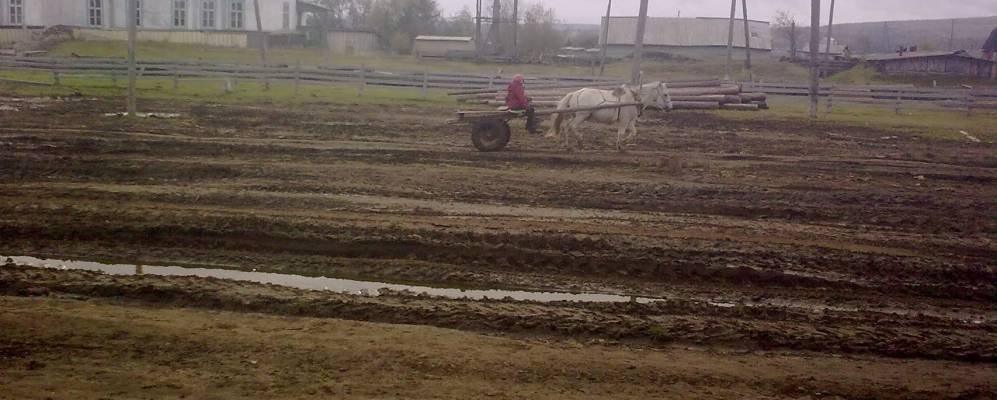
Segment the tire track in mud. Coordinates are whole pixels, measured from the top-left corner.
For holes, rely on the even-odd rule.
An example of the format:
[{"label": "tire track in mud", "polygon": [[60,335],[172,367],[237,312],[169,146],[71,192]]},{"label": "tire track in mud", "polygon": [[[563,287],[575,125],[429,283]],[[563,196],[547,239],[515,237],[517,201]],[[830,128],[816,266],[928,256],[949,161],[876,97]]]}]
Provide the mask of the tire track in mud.
[{"label": "tire track in mud", "polygon": [[[83,271],[58,271],[6,265],[0,268],[0,293],[7,295],[73,295],[94,298],[135,300],[157,305],[347,319],[392,323],[430,325],[456,329],[513,334],[548,334],[573,337],[601,337],[616,340],[636,340],[654,343],[690,343],[748,349],[783,349],[843,353],[863,353],[899,357],[991,362],[997,361],[997,341],[992,331],[964,326],[918,327],[905,321],[907,317],[895,319],[880,314],[863,321],[846,322],[828,313],[805,322],[794,322],[790,319],[777,322],[755,320],[737,309],[714,313],[688,309],[689,305],[683,302],[644,306],[635,304],[620,305],[611,309],[580,304],[547,304],[501,301],[468,301],[389,296],[369,298],[209,279],[140,276],[118,277]],[[769,313],[778,315],[782,310],[770,308]]]}]

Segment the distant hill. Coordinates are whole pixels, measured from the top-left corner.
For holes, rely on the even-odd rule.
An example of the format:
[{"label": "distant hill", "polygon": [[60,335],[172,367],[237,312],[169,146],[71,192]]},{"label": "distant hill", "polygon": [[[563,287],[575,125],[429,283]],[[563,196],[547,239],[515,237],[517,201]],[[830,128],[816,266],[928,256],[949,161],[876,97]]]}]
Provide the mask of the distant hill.
[{"label": "distant hill", "polygon": [[[856,54],[892,52],[899,45],[909,46],[914,45],[925,51],[934,50],[949,50],[953,19],[943,20],[917,20],[842,24],[834,26],[833,37],[840,43],[848,45]],[[955,19],[955,33],[952,50],[975,50],[980,49],[992,30],[997,26],[997,16]],[[789,41],[779,34],[772,44],[779,49],[789,49]],[[825,25],[822,29],[822,36],[826,37],[827,29]]]}]

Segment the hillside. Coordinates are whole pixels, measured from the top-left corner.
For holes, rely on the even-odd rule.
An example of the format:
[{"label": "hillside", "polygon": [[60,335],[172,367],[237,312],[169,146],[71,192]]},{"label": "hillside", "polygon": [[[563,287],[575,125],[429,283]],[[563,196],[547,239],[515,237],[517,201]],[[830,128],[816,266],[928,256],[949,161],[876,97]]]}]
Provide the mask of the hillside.
[{"label": "hillside", "polygon": [[[899,45],[917,45],[923,50],[949,50],[953,29],[952,19],[942,20],[923,20],[855,23],[835,25],[833,35],[839,42],[848,45],[857,54],[891,52]],[[980,49],[992,30],[997,26],[997,16],[955,19],[953,50],[965,49],[970,50]],[[776,34],[773,44],[777,49],[789,49],[789,40]],[[827,30],[826,25],[821,31],[826,35]]]}]

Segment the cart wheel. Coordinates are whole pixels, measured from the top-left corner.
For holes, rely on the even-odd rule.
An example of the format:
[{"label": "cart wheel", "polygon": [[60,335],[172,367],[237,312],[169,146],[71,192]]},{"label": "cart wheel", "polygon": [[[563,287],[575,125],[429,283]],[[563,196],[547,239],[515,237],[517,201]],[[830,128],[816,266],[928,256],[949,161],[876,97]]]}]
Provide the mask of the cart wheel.
[{"label": "cart wheel", "polygon": [[493,152],[502,150],[507,145],[511,138],[511,130],[506,120],[484,120],[474,124],[472,132],[472,142],[477,149],[482,152]]}]

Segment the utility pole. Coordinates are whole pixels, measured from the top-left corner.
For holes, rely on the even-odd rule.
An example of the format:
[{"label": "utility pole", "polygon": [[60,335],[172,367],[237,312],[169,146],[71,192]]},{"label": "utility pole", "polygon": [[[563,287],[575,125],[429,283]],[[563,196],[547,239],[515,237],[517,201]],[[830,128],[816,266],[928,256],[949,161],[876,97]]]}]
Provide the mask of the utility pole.
[{"label": "utility pole", "polygon": [[736,8],[737,0],[731,0],[731,7],[729,23],[729,33],[727,49],[727,57],[725,67],[725,80],[731,80],[731,66],[733,54],[734,27],[734,23],[736,12]]},{"label": "utility pole", "polygon": [[492,45],[492,50],[497,54],[501,54],[503,49],[501,43],[501,0],[494,0],[492,10],[490,34]]},{"label": "utility pole", "polygon": [[955,51],[954,46],[955,28],[956,22],[954,18],[951,22],[951,27],[949,45],[949,51]]},{"label": "utility pole", "polygon": [[744,20],[745,41],[746,57],[745,67],[746,67],[747,76],[748,82],[753,81],[751,46],[751,38],[749,24],[747,5],[747,0],[742,0],[742,4]]},{"label": "utility pole", "polygon": [[819,86],[819,68],[818,63],[820,24],[821,19],[820,14],[821,10],[820,5],[820,0],[812,0],[810,50],[810,88],[809,92],[810,98],[810,103],[809,116],[811,121],[815,122],[818,116]]},{"label": "utility pole", "polygon": [[600,76],[603,76],[605,72],[606,61],[608,45],[609,33],[610,22],[612,5],[612,0],[608,0],[608,4],[607,9],[602,35],[603,40],[602,43],[601,55],[600,68]]},{"label": "utility pole", "polygon": [[27,7],[28,1],[24,0],[22,0],[21,5],[21,27],[23,31],[27,32],[28,28],[27,27]]},{"label": "utility pole", "polygon": [[888,22],[883,22],[883,53],[889,53],[894,50],[890,48],[889,33],[889,29]]},{"label": "utility pole", "polygon": [[[257,27],[258,35],[260,42],[260,54],[262,67],[266,70],[267,64],[267,52],[268,40],[267,35],[263,32],[261,15],[260,11],[259,0],[254,0],[254,7]],[[269,81],[266,76],[266,72],[264,72],[264,84],[265,90],[269,90],[270,86]]]},{"label": "utility pole", "polygon": [[513,0],[513,24],[513,53],[512,55],[514,60],[518,60],[519,52],[518,34],[519,28],[519,17],[518,13],[519,9],[519,0]]},{"label": "utility pole", "polygon": [[481,36],[482,20],[482,0],[476,0],[475,33],[474,39],[475,43],[476,58],[480,60],[482,55],[482,45],[483,45]]},{"label": "utility pole", "polygon": [[797,58],[798,45],[797,41],[798,37],[798,31],[795,19],[790,23],[790,39],[791,57],[794,62]]},{"label": "utility pole", "polygon": [[835,0],[831,0],[830,6],[829,25],[828,25],[826,53],[825,58],[830,59],[831,57],[831,48],[832,42],[833,24],[834,18]]},{"label": "utility pole", "polygon": [[136,95],[136,57],[135,50],[137,34],[136,19],[136,0],[127,0],[126,11],[126,16],[128,31],[128,85],[126,110],[128,115],[133,115],[137,112]]},{"label": "utility pole", "polygon": [[639,84],[642,68],[641,70],[641,65],[643,53],[643,47],[648,11],[648,0],[641,0],[634,49],[634,61],[631,79],[633,84]]}]

